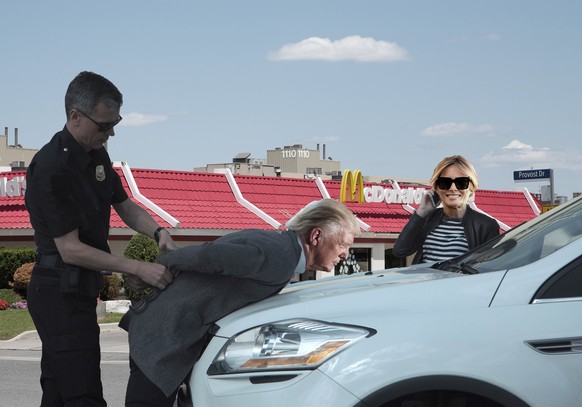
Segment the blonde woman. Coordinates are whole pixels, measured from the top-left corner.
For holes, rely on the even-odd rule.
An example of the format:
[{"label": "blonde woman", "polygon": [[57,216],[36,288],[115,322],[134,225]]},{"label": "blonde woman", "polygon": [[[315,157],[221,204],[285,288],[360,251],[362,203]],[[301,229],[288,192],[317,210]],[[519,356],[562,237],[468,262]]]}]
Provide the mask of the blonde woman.
[{"label": "blonde woman", "polygon": [[393,255],[400,257],[405,257],[416,253],[413,260],[413,264],[447,260],[462,254],[484,243],[499,234],[499,227],[496,221],[488,216],[472,209],[468,206],[468,202],[477,190],[478,184],[478,176],[472,164],[465,158],[459,155],[454,155],[442,159],[435,168],[430,183],[433,189],[426,192],[417,210],[411,217],[398,238],[393,249]]}]

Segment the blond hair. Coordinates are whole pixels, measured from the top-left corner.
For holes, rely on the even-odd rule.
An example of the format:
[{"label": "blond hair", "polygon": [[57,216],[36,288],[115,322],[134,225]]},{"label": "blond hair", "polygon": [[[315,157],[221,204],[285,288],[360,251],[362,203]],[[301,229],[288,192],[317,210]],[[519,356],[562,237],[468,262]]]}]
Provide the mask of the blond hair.
[{"label": "blond hair", "polygon": [[321,199],[323,200],[314,201],[310,203],[303,208],[285,224],[287,229],[296,231],[300,236],[304,236],[311,230],[316,227],[321,228],[324,233],[331,234],[343,229],[356,235],[360,234],[360,229],[354,214],[343,204],[333,199]]},{"label": "blond hair", "polygon": [[454,155],[452,156],[446,157],[441,160],[434,169],[433,174],[430,180],[430,184],[432,188],[436,190],[436,182],[446,168],[452,165],[456,166],[456,167],[468,177],[469,177],[471,181],[469,187],[470,191],[473,193],[477,190],[478,186],[478,178],[477,173],[474,167],[467,159],[460,155]]}]

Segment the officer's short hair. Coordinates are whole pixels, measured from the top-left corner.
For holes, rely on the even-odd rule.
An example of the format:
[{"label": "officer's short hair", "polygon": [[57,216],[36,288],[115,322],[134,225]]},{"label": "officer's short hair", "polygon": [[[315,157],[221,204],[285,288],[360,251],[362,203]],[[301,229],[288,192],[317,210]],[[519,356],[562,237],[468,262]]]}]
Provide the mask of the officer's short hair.
[{"label": "officer's short hair", "polygon": [[70,83],[67,89],[65,97],[65,108],[67,116],[72,109],[77,109],[84,113],[88,114],[92,113],[98,103],[103,103],[112,109],[116,108],[120,108],[123,103],[123,98],[121,93],[113,83],[101,75],[92,72],[84,71],[76,76]]}]

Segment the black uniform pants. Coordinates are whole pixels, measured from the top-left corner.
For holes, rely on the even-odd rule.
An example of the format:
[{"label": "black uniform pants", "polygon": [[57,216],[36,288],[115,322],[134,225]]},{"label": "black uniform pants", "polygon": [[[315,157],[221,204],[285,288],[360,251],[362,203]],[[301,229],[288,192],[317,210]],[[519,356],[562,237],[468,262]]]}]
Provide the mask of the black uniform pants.
[{"label": "black uniform pants", "polygon": [[125,403],[125,407],[173,407],[178,389],[169,396],[171,397],[166,397],[162,391],[153,383],[147,378],[130,357],[130,375],[127,388]]},{"label": "black uniform pants", "polygon": [[27,292],[28,308],[42,342],[41,376],[40,380],[43,393],[41,407],[102,407],[107,405],[103,397],[100,366],[99,328],[96,313],[96,298],[74,294],[60,294],[60,280],[54,270],[45,269],[35,266]]}]

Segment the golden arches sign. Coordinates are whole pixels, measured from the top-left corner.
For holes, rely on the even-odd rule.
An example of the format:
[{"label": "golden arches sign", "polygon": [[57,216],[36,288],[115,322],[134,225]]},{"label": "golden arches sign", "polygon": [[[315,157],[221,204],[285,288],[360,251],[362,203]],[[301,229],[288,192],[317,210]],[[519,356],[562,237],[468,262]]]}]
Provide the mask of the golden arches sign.
[{"label": "golden arches sign", "polygon": [[355,197],[356,189],[358,190],[358,203],[364,203],[364,193],[363,176],[360,170],[354,170],[354,173],[350,170],[344,170],[342,177],[340,191],[340,202],[346,202],[346,193],[349,192],[349,201],[355,201]]}]

